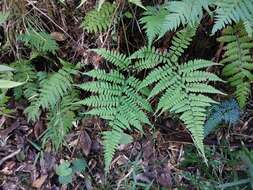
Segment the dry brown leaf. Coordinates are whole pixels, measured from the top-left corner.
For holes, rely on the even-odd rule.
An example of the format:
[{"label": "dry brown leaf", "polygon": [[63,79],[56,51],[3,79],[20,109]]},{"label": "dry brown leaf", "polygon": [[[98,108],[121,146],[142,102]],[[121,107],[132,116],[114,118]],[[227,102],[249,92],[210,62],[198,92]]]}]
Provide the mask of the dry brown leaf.
[{"label": "dry brown leaf", "polygon": [[83,130],[81,133],[80,138],[79,145],[83,153],[87,156],[89,155],[91,148],[91,146],[92,142],[90,137],[87,132]]},{"label": "dry brown leaf", "polygon": [[49,35],[52,35],[50,36],[56,40],[56,41],[61,42],[66,40],[67,39],[65,35],[63,33],[57,32],[53,32]]},{"label": "dry brown leaf", "polygon": [[33,180],[32,187],[39,189],[40,189],[43,184],[45,181],[47,177],[47,175],[43,175],[37,179],[34,181]]}]

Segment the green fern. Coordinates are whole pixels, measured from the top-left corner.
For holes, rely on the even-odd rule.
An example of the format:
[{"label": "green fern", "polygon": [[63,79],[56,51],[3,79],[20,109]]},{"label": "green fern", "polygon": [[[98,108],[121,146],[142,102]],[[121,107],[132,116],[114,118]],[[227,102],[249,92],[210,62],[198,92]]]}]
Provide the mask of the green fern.
[{"label": "green fern", "polygon": [[85,17],[84,20],[81,25],[84,29],[91,33],[95,33],[104,32],[108,29],[113,22],[113,16],[116,9],[116,8],[115,4],[112,4],[108,2],[103,3],[103,4],[99,10],[93,9],[95,10],[90,11]]},{"label": "green fern", "polygon": [[24,95],[25,98],[28,99],[37,95],[38,86],[37,81],[37,74],[33,65],[32,65],[30,60],[19,60],[11,64],[12,67],[16,69],[16,74],[14,75],[14,79],[20,82],[24,81],[28,81],[22,86],[18,87],[14,89],[14,94],[16,99],[19,99]]},{"label": "green fern", "polygon": [[44,32],[38,32],[34,30],[28,30],[26,33],[19,36],[18,39],[22,41],[31,48],[43,53],[52,52],[50,53],[55,53],[58,48],[59,48],[57,43],[56,42],[48,33]]},{"label": "green fern", "polygon": [[[195,33],[193,29],[188,27],[177,34],[173,40],[171,49],[168,54],[166,60],[162,59],[163,65],[156,67],[142,82],[139,87],[140,89],[150,85],[155,84],[149,95],[149,99],[161,93],[161,97],[158,102],[157,111],[162,113],[167,110],[175,113],[180,114],[180,119],[185,123],[186,127],[191,133],[195,144],[199,151],[204,155],[204,148],[203,144],[204,134],[204,124],[207,115],[206,108],[212,105],[211,104],[216,102],[203,94],[224,94],[207,83],[208,81],[223,81],[214,74],[200,70],[218,64],[205,60],[197,60],[189,61],[183,64],[178,65],[179,58],[182,54],[185,48],[187,48],[191,40]],[[157,57],[157,52],[153,56]]]},{"label": "green fern", "polygon": [[170,1],[159,7],[149,7],[147,11],[144,14],[140,21],[144,26],[148,38],[149,46],[156,37],[160,38],[168,31],[174,31],[181,25],[186,26],[184,25],[189,25],[193,27],[198,23],[199,23],[203,15],[203,9],[209,11],[208,7],[214,1],[210,0],[184,0],[180,1]]},{"label": "green fern", "polygon": [[243,22],[246,30],[249,36],[252,36],[253,28],[253,1],[251,0],[221,0],[216,2],[217,9],[215,11],[216,14],[215,19],[215,24],[212,31],[213,34],[219,30],[225,28],[226,25],[230,25],[234,22],[237,23],[241,21]]},{"label": "green fern", "polygon": [[48,115],[48,124],[47,122],[48,127],[42,140],[44,145],[45,144],[49,141],[51,141],[54,149],[56,151],[60,149],[62,145],[65,140],[66,135],[68,134],[71,129],[73,125],[72,123],[75,121],[75,112],[73,112],[79,108],[77,106],[73,104],[74,102],[78,101],[78,94],[74,92],[72,92],[72,93],[65,96],[59,101],[53,109],[51,109]]},{"label": "green fern", "polygon": [[41,108],[44,110],[49,109],[53,109],[56,105],[61,99],[63,97],[72,89],[72,83],[73,83],[71,75],[72,70],[68,68],[64,67],[63,68],[58,71],[58,72],[54,73],[47,78],[43,80],[40,82],[41,86],[40,86],[38,95],[32,98],[31,100],[31,104],[30,106],[26,108],[25,112],[28,116],[28,120],[34,122],[38,120],[41,112]]},{"label": "green fern", "polygon": [[127,71],[128,67],[131,63],[126,57],[126,56],[119,53],[109,51],[102,49],[94,50],[102,56],[112,63],[117,68],[108,72],[101,70],[93,70],[84,74],[96,79],[98,80],[96,81],[84,83],[78,86],[83,90],[95,93],[95,95],[89,97],[77,103],[92,107],[92,109],[86,114],[98,116],[108,121],[111,128],[110,131],[103,132],[103,139],[105,163],[105,168],[108,170],[114,154],[123,135],[124,130],[129,129],[129,130],[133,127],[138,130],[142,130],[142,124],[150,124],[149,120],[144,111],[152,111],[152,108],[143,96],[144,92],[137,93],[137,89],[140,84],[139,80],[133,77],[125,77],[122,71]]},{"label": "green fern", "polygon": [[226,51],[223,60],[220,62],[225,65],[223,71],[224,77],[228,77],[228,81],[230,85],[236,88],[235,95],[238,101],[241,108],[242,108],[246,105],[247,99],[250,93],[250,84],[253,80],[253,73],[252,75],[253,67],[253,61],[251,56],[250,49],[253,48],[253,38],[248,37],[247,32],[243,29],[242,24],[238,24],[233,27],[227,27],[224,31],[223,37],[218,38],[218,41],[222,42],[226,44]]}]

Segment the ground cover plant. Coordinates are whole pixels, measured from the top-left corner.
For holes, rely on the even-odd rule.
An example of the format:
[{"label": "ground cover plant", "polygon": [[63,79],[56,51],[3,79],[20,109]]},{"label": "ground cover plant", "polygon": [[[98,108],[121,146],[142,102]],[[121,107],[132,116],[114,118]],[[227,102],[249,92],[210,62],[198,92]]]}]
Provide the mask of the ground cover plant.
[{"label": "ground cover plant", "polygon": [[129,0],[55,0],[51,1],[3,0],[0,5],[0,186],[2,190],[24,189],[180,189],[253,189],[253,137],[253,103],[252,99],[253,61],[253,0],[167,0],[163,1]]}]

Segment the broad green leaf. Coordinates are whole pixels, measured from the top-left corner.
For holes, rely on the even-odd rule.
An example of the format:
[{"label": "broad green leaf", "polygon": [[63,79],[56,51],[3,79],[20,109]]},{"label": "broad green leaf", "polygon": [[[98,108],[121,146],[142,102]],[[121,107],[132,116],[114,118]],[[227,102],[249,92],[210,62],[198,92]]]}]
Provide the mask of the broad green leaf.
[{"label": "broad green leaf", "polygon": [[73,161],[72,163],[73,167],[72,165],[73,174],[75,172],[81,172],[85,170],[87,166],[87,164],[85,160],[83,159],[77,159]]},{"label": "broad green leaf", "polygon": [[60,176],[58,177],[59,183],[63,185],[68,185],[66,184],[72,183],[72,174],[70,175],[64,176]]},{"label": "broad green leaf", "polygon": [[57,166],[56,170],[56,174],[59,176],[68,176],[72,174],[72,168],[70,168],[70,163],[68,161],[64,161],[63,163]]},{"label": "broad green leaf", "polygon": [[20,82],[16,82],[7,80],[0,80],[0,89],[7,89],[16,87],[21,85],[25,83]]},{"label": "broad green leaf", "polygon": [[14,71],[16,70],[8,66],[4,65],[0,65],[0,72],[5,72]]}]

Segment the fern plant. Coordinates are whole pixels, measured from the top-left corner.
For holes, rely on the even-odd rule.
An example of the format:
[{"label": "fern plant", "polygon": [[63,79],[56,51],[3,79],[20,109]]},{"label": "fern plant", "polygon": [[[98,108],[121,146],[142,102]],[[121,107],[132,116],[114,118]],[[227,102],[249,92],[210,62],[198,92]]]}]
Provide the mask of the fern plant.
[{"label": "fern plant", "polygon": [[243,28],[241,24],[238,24],[232,27],[231,26],[226,28],[222,37],[218,38],[218,41],[225,43],[226,45],[225,47],[226,51],[222,60],[221,63],[225,65],[223,72],[224,76],[228,78],[228,82],[234,87],[236,88],[235,95],[238,101],[241,108],[245,106],[247,99],[250,93],[250,88],[253,77],[252,71],[253,69],[253,61],[250,53],[250,49],[253,48],[253,38],[249,37],[246,32]]},{"label": "fern plant", "polygon": [[210,112],[207,120],[205,124],[204,131],[204,135],[206,136],[210,134],[216,127],[222,123],[229,125],[234,125],[239,121],[241,113],[239,105],[235,99],[232,99],[224,101],[218,105],[214,105],[210,108]]},{"label": "fern plant", "polygon": [[144,26],[148,39],[149,45],[151,45],[153,40],[158,36],[159,38],[163,36],[167,31],[174,31],[181,25],[186,26],[184,25],[189,25],[192,27],[199,23],[203,15],[204,10],[209,11],[209,7],[213,1],[211,0],[184,0],[180,1],[170,1],[164,4],[159,7],[149,7],[140,21]]},{"label": "fern plant", "polygon": [[75,112],[79,107],[79,106],[72,104],[75,102],[79,100],[78,95],[75,91],[74,91],[65,96],[59,101],[56,104],[49,112],[48,115],[48,124],[47,122],[48,127],[42,140],[44,144],[51,140],[54,150],[59,150],[65,140],[66,135],[68,134],[71,129],[73,125],[72,123],[76,120],[76,116]]},{"label": "fern plant", "polygon": [[216,1],[215,4],[217,7],[215,11],[215,24],[212,31],[213,34],[219,30],[223,29],[226,25],[230,25],[233,23],[238,23],[242,21],[247,32],[249,36],[252,36],[253,28],[253,1],[251,0],[219,0],[221,1]]},{"label": "fern plant", "polygon": [[152,111],[150,104],[143,97],[146,93],[145,91],[137,92],[138,86],[140,85],[141,81],[132,76],[127,77],[124,75],[127,71],[131,63],[131,61],[124,55],[117,52],[110,51],[103,49],[96,49],[95,52],[103,57],[114,65],[116,69],[112,69],[109,73],[101,69],[96,69],[84,74],[96,79],[96,81],[88,82],[79,85],[80,89],[90,92],[95,94],[77,103],[84,105],[89,106],[93,108],[85,114],[98,116],[108,121],[111,130],[103,132],[104,157],[106,170],[108,170],[114,154],[121,139],[124,135],[124,131],[128,129],[129,130],[133,127],[138,130],[142,131],[142,124],[146,124],[151,125],[148,118],[144,111]]},{"label": "fern plant", "polygon": [[[204,94],[224,94],[207,83],[208,82],[218,81],[222,83],[222,80],[214,74],[200,70],[217,64],[210,61],[197,59],[179,65],[179,59],[185,48],[187,48],[191,40],[195,33],[195,29],[189,27],[177,33],[172,42],[172,47],[164,60],[164,53],[161,59],[161,54],[154,50],[152,56],[157,57],[157,60],[161,60],[162,65],[154,68],[140,84],[139,89],[154,84],[152,89],[148,98],[150,99],[159,94],[161,94],[156,111],[162,113],[167,110],[180,115],[180,119],[185,123],[186,127],[191,133],[194,143],[202,155],[204,155],[204,148],[203,144],[204,134],[204,124],[207,114],[206,108],[210,107],[212,103],[216,103],[216,102]],[[143,56],[140,52],[131,58],[137,58]]]},{"label": "fern plant", "polygon": [[19,99],[24,95],[25,98],[29,100],[32,97],[37,95],[38,84],[37,79],[37,74],[33,65],[32,65],[30,60],[25,60],[21,59],[11,64],[12,67],[16,69],[16,74],[14,75],[14,79],[21,82],[26,80],[27,82],[22,86],[18,87],[14,89],[14,94],[16,99]]},{"label": "fern plant", "polygon": [[38,120],[41,113],[41,110],[53,109],[60,100],[62,98],[71,90],[73,86],[73,81],[71,75],[73,71],[74,70],[66,66],[59,70],[59,71],[52,74],[40,82],[40,86],[38,95],[31,98],[31,104],[30,106],[26,108],[25,112],[28,116],[28,120],[34,122]]},{"label": "fern plant", "polygon": [[116,9],[116,8],[115,4],[112,4],[108,2],[106,2],[105,1],[99,10],[95,9],[89,12],[88,13],[85,17],[84,20],[81,25],[84,29],[91,33],[96,33],[105,32],[109,28],[112,23],[114,18],[113,16]]},{"label": "fern plant", "polygon": [[25,44],[26,45],[33,49],[34,49],[42,53],[55,53],[58,49],[58,45],[55,40],[51,37],[51,35],[45,32],[38,32],[32,29],[29,29],[25,34],[21,34],[18,38],[19,40],[24,42]]}]

